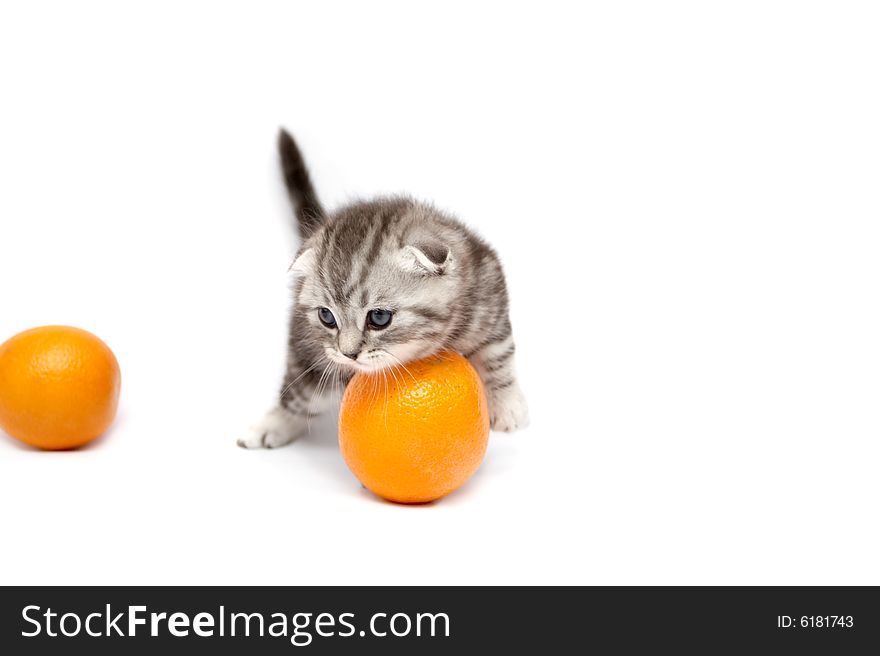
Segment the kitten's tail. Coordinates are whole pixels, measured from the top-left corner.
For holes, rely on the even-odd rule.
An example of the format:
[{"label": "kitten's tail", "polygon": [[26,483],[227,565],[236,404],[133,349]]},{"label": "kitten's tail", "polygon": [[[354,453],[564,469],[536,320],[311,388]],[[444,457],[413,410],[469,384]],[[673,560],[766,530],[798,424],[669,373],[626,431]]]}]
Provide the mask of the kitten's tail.
[{"label": "kitten's tail", "polygon": [[291,135],[281,128],[278,138],[278,147],[284,180],[290,199],[294,206],[298,222],[298,230],[301,238],[306,239],[318,229],[324,220],[325,216],[324,210],[317,196],[310,179],[309,174],[300,151]]}]

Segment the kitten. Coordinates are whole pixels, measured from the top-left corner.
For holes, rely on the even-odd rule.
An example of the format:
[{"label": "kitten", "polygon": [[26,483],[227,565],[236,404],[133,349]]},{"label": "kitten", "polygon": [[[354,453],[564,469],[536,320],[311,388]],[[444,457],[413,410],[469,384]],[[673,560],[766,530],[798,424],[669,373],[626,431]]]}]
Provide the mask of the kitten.
[{"label": "kitten", "polygon": [[293,308],[289,330],[287,371],[277,404],[239,445],[246,448],[277,447],[287,444],[306,431],[310,418],[326,408],[330,376],[345,384],[355,372],[370,372],[403,366],[406,362],[446,350],[457,351],[468,357],[484,381],[494,431],[512,431],[528,424],[527,406],[514,372],[514,344],[508,310],[508,298],[501,264],[491,247],[453,218],[424,203],[405,197],[387,197],[348,205],[333,213],[326,213],[318,199],[299,150],[291,136],[282,129],[278,142],[284,179],[297,216],[302,245],[291,269],[295,275]]}]

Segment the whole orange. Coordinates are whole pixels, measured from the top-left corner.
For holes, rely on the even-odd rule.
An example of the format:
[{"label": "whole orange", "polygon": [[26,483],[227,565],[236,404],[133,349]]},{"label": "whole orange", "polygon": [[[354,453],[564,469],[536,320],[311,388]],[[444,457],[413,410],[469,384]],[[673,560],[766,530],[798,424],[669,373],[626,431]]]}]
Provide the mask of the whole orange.
[{"label": "whole orange", "polygon": [[339,421],[339,442],[344,459],[354,474],[366,487],[379,496],[398,503],[425,503],[445,496],[465,483],[478,469],[486,452],[489,430],[489,418],[486,397],[479,375],[465,358],[455,353],[443,353],[390,370],[356,374],[347,386],[342,402]]},{"label": "whole orange", "polygon": [[49,326],[32,329],[18,334],[0,346],[0,427],[11,436],[35,447],[50,450],[72,449],[83,445],[103,434],[115,418],[120,390],[120,370],[114,354],[105,343],[89,332],[76,328],[60,326]]}]

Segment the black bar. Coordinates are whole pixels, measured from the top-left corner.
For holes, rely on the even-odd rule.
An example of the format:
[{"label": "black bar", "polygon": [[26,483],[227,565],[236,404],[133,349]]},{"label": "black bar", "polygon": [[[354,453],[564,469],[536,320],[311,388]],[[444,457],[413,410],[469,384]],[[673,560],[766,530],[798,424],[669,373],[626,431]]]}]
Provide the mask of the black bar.
[{"label": "black bar", "polygon": [[[530,653],[582,653],[598,647],[618,653],[655,653],[715,653],[720,649],[735,649],[747,653],[861,653],[880,644],[880,593],[871,587],[390,587],[0,587],[0,646],[3,654],[60,653],[120,654],[134,651],[190,654],[202,649],[236,647],[251,653],[279,654],[300,651],[317,654],[361,653],[412,654],[467,653],[481,646]],[[261,614],[248,619],[250,636],[243,636],[245,619],[233,613]],[[135,636],[127,636],[131,616],[145,623],[133,625]],[[174,631],[181,635],[173,636],[167,620],[176,612]],[[111,636],[93,637],[85,634],[87,629]],[[61,635],[61,616],[67,613],[63,628],[71,637]]]}]

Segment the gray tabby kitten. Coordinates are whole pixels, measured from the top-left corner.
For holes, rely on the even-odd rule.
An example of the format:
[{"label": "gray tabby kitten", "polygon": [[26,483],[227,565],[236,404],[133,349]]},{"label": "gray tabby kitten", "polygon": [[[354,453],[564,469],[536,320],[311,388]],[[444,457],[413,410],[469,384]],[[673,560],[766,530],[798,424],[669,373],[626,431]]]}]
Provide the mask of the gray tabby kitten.
[{"label": "gray tabby kitten", "polygon": [[346,383],[355,372],[385,371],[385,375],[404,375],[406,362],[446,350],[456,351],[468,357],[484,381],[494,431],[512,431],[528,424],[527,406],[514,372],[514,344],[508,312],[508,298],[501,264],[491,247],[453,218],[430,206],[405,197],[389,197],[351,204],[331,214],[325,212],[316,195],[303,160],[293,138],[282,129],[278,142],[285,183],[296,210],[302,245],[291,269],[295,275],[294,302],[289,332],[287,370],[277,404],[239,445],[248,448],[272,448],[287,444],[306,431],[310,418],[328,406],[328,380]]}]

